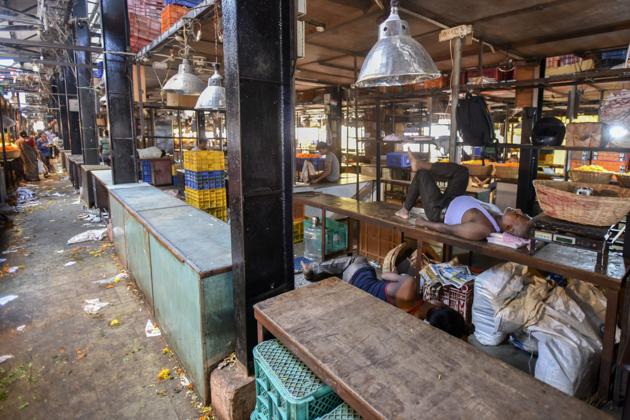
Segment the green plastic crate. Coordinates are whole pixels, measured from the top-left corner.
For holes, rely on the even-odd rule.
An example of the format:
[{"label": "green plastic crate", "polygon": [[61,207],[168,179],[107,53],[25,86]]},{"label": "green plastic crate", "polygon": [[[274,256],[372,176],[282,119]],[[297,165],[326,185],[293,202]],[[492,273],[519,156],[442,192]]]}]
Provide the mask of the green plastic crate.
[{"label": "green plastic crate", "polygon": [[362,417],[353,409],[348,405],[346,403],[342,403],[329,413],[325,415],[318,418],[317,420],[362,420]]},{"label": "green plastic crate", "polygon": [[[347,223],[326,218],[326,253],[329,254],[346,250],[348,247],[348,227]],[[312,225],[310,217],[304,220],[304,231]]]},{"label": "green plastic crate", "polygon": [[330,387],[325,384],[302,362],[277,340],[271,340],[258,344],[253,350],[256,384],[256,407],[251,416],[251,420],[308,420],[315,419],[329,412],[339,405],[342,401],[333,391]]}]

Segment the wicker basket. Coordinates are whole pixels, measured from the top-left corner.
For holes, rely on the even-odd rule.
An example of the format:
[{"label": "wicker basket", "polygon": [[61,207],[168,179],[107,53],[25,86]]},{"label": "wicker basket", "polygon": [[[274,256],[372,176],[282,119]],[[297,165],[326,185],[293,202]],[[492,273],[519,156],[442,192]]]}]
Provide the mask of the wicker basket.
[{"label": "wicker basket", "polygon": [[500,179],[518,179],[519,166],[512,166],[497,164],[494,165],[495,173],[495,178]]},{"label": "wicker basket", "polygon": [[467,168],[469,172],[469,176],[481,178],[486,178],[490,176],[492,172],[493,168],[492,164],[483,165],[471,164],[466,164],[462,164]]},{"label": "wicker basket", "polygon": [[[547,215],[551,217],[575,223],[598,226],[611,226],[627,216],[630,211],[630,189],[623,188],[610,185],[535,180],[534,184],[540,206]],[[592,196],[577,195],[575,191],[581,187],[589,187],[594,191]]]},{"label": "wicker basket", "polygon": [[611,182],[613,173],[611,172],[602,172],[586,171],[574,169],[570,171],[570,177],[572,181],[577,182],[595,184],[608,184]]},{"label": "wicker basket", "polygon": [[618,173],[615,175],[618,182],[621,187],[630,188],[630,174],[622,173]]}]

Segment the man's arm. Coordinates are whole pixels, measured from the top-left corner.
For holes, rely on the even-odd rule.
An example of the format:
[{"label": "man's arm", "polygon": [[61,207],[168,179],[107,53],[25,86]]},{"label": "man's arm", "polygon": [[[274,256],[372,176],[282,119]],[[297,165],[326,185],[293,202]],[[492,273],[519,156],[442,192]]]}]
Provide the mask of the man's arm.
[{"label": "man's arm", "polygon": [[332,172],[332,164],[329,159],[326,159],[325,164],[325,168],[323,172],[316,179],[311,182],[315,183],[318,183],[327,178]]},{"label": "man's arm", "polygon": [[463,239],[474,240],[482,240],[488,237],[493,231],[487,226],[483,224],[474,222],[470,222],[454,225],[449,225],[442,223],[438,223],[427,221],[420,219],[416,219],[416,225],[424,227],[439,232],[453,235]]},{"label": "man's arm", "polygon": [[395,282],[403,281],[405,278],[412,277],[406,274],[400,274],[389,272],[383,272],[381,276],[381,279],[386,281]]}]

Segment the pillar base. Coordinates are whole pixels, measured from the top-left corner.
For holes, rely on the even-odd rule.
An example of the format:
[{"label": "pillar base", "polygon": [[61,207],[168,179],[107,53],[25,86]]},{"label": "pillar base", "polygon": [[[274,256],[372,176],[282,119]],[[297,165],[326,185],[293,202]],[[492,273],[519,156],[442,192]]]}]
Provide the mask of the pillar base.
[{"label": "pillar base", "polygon": [[256,399],[255,378],[246,375],[246,370],[238,361],[234,366],[226,367],[222,369],[215,369],[211,374],[210,383],[213,412],[217,419],[222,420],[248,420],[255,407]]}]

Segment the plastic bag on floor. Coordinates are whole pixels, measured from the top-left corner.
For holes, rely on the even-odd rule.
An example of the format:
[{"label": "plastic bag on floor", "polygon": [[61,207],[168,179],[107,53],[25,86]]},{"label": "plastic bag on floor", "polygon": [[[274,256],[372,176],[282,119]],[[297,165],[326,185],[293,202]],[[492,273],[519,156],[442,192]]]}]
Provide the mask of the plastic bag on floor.
[{"label": "plastic bag on floor", "polygon": [[69,244],[73,244],[90,241],[100,241],[105,238],[107,231],[106,227],[102,229],[95,229],[86,231],[71,238],[66,242]]},{"label": "plastic bag on floor", "polygon": [[[572,279],[568,279],[568,283],[565,289],[568,295],[580,306],[587,316],[589,321],[595,329],[599,331],[603,334],[607,302],[606,297],[603,292],[592,284],[583,281]],[[620,328],[616,326],[615,342],[619,344],[621,333]]]},{"label": "plastic bag on floor", "polygon": [[472,310],[472,322],[475,326],[475,336],[480,343],[486,345],[497,345],[505,340],[506,334],[498,330],[497,314],[507,301],[515,297],[523,287],[523,282],[527,272],[527,267],[515,263],[509,262],[492,267],[476,277],[474,288],[474,298]]},{"label": "plastic bag on floor", "polygon": [[602,348],[602,342],[598,332],[588,321],[588,316],[582,309],[566,292],[563,288],[557,287],[552,292],[544,304],[544,314],[541,320],[535,325],[530,326],[525,330],[538,340],[538,358],[535,371],[536,378],[570,395],[578,397],[587,397],[592,391],[595,384],[599,358]]},{"label": "plastic bag on floor", "polygon": [[538,322],[543,315],[543,311],[544,307],[543,302],[548,296],[552,287],[546,280],[539,277],[533,276],[525,280],[530,283],[521,290],[515,298],[507,302],[497,313],[496,325],[498,331],[508,335],[514,333]]}]

